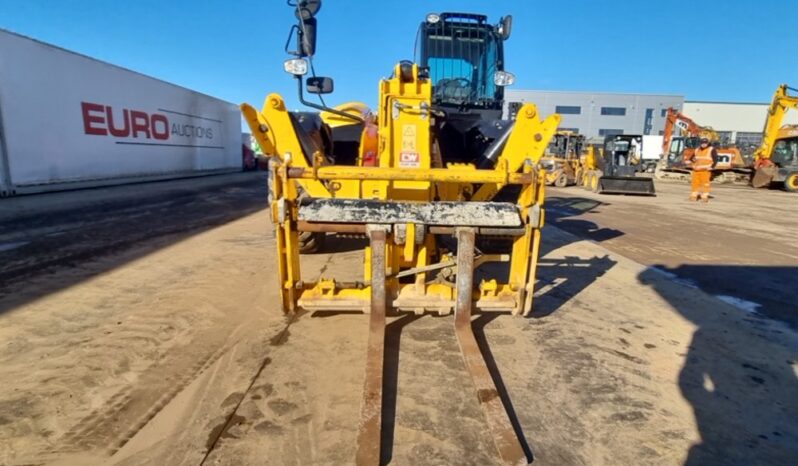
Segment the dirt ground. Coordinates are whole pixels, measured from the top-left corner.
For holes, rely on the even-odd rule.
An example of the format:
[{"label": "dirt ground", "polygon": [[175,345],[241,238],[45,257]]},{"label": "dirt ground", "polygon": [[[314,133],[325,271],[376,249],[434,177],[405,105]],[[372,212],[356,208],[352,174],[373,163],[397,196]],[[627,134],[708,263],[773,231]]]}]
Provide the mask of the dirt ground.
[{"label": "dirt ground", "polygon": [[798,243],[790,232],[797,230],[796,195],[778,190],[758,190],[732,185],[713,185],[713,197],[709,204],[689,202],[689,185],[672,182],[657,182],[657,198],[630,196],[597,195],[576,187],[548,190],[548,212],[551,224],[581,237],[593,240],[614,251],[643,264],[657,267],[679,277],[684,283],[696,286],[709,293],[785,322],[798,330],[798,305],[796,300],[798,281]]},{"label": "dirt ground", "polygon": [[[238,175],[7,199],[0,206],[0,464],[352,464],[363,377],[368,319],[360,314],[303,314],[288,322],[277,309],[272,235],[264,203],[262,174]],[[691,464],[795,464],[798,460],[798,336],[794,328],[796,247],[789,237],[798,219],[788,214],[791,199],[777,192],[718,189],[715,201],[706,206],[686,203],[681,186],[658,183],[658,199],[596,196],[574,188],[549,191],[550,207],[533,316],[480,315],[474,322],[475,332],[536,465]],[[392,464],[497,464],[490,438],[455,340],[452,317],[391,316],[387,332],[383,459]],[[342,241],[337,252],[303,257],[305,276],[354,277],[364,260],[351,241]],[[768,284],[771,302],[762,290],[750,291],[753,276]],[[721,269],[736,279],[727,284]]]}]

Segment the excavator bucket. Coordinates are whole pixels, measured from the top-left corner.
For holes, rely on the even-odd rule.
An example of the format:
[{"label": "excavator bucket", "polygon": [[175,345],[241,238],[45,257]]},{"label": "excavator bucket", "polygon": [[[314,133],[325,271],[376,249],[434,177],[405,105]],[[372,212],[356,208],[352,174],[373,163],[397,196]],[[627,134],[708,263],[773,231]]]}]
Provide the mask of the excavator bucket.
[{"label": "excavator bucket", "polygon": [[757,169],[754,173],[751,183],[754,188],[762,188],[770,186],[772,182],[778,171],[778,167],[774,166],[764,166]]},{"label": "excavator bucket", "polygon": [[646,196],[656,196],[654,181],[650,178],[638,177],[602,176],[599,180],[598,193],[607,194],[641,195]]}]

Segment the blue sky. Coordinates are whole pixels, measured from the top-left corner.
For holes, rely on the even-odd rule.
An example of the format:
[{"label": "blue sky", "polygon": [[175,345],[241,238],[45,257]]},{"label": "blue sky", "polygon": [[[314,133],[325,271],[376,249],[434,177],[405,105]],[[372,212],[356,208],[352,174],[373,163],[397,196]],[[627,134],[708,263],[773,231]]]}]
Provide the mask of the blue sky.
[{"label": "blue sky", "polygon": [[[767,102],[781,81],[798,87],[798,26],[793,25],[796,11],[786,0],[747,0],[674,2],[573,0],[556,2],[447,0],[394,2],[326,0],[319,15],[319,37],[315,63],[318,74],[335,77],[336,92],[326,100],[331,104],[358,99],[373,105],[377,97],[377,80],[389,74],[395,61],[412,57],[417,25],[428,12],[459,11],[486,13],[493,23],[506,13],[514,16],[513,34],[506,46],[506,68],[518,76],[513,89],[581,90],[681,94],[692,100]],[[292,11],[282,0],[178,1],[1,0],[0,5],[0,27],[234,102],[246,101],[260,105],[267,92],[282,92],[292,108],[297,106],[295,81],[282,70],[287,32],[294,20]]]}]

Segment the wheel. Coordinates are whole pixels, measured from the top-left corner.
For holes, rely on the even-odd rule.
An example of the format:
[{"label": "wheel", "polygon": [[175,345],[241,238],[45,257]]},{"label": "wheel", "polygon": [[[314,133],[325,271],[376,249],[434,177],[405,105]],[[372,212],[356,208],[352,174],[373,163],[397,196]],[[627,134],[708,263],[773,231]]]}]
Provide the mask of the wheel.
[{"label": "wheel", "polygon": [[[326,238],[326,233],[322,232],[299,232],[298,237],[299,254],[312,254],[318,252],[323,248]],[[298,201],[310,196],[297,184],[298,194]]]},{"label": "wheel", "polygon": [[326,238],[326,233],[322,232],[299,232],[298,236],[299,250],[300,254],[312,254],[318,252],[323,248]]},{"label": "wheel", "polygon": [[561,173],[556,179],[553,184],[554,184],[554,186],[562,188],[562,187],[566,187],[568,184],[568,179],[566,174],[565,173]]},{"label": "wheel", "polygon": [[784,189],[789,192],[794,192],[792,193],[798,192],[798,170],[793,172],[789,173],[785,179],[784,184]]}]

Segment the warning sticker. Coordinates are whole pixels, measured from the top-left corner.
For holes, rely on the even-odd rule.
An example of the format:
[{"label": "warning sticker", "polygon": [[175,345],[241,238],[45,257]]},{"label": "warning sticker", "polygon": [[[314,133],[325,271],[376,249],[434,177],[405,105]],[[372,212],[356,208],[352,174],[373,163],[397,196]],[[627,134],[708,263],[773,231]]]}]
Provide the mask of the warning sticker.
[{"label": "warning sticker", "polygon": [[408,168],[415,168],[420,167],[420,154],[417,152],[405,151],[401,151],[399,158],[399,167]]},{"label": "warning sticker", "polygon": [[403,125],[402,136],[402,150],[410,152],[416,152],[416,138],[417,134],[415,125],[405,124],[407,125]]}]

